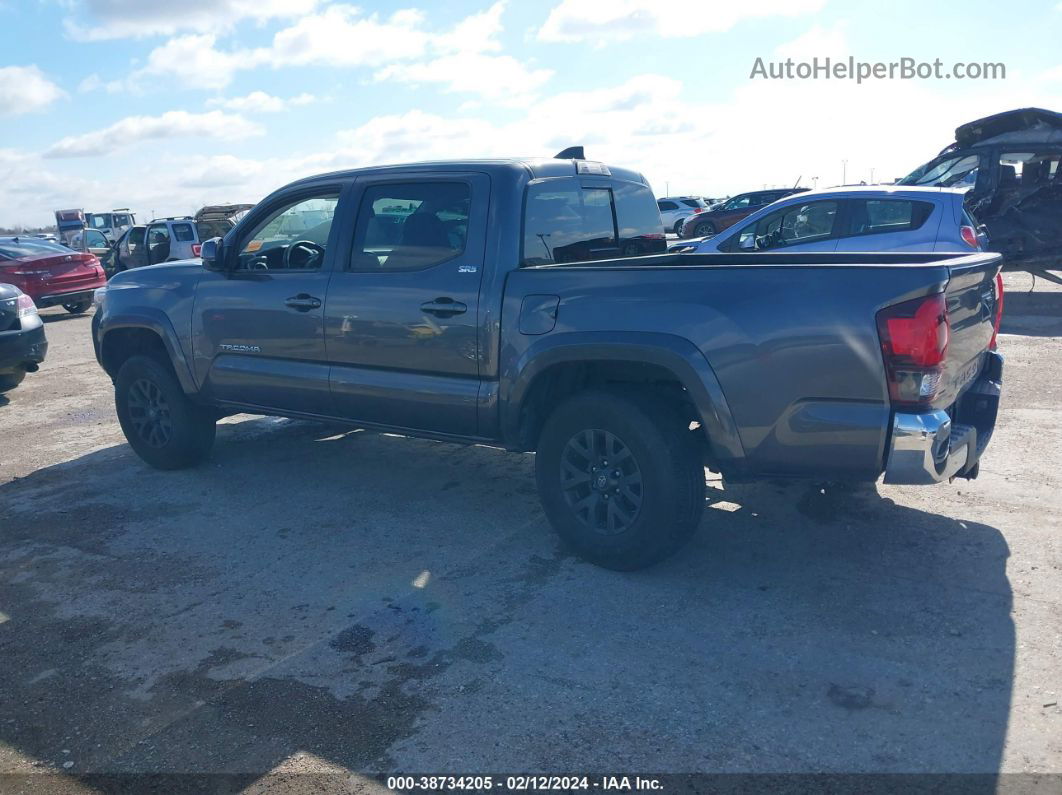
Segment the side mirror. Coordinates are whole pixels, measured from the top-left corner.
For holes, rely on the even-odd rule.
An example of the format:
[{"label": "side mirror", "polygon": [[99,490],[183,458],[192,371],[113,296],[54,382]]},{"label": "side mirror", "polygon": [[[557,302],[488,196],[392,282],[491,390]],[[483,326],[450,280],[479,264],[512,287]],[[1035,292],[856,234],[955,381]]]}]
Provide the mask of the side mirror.
[{"label": "side mirror", "polygon": [[742,251],[752,251],[756,250],[756,241],[755,236],[751,235],[750,236],[744,237],[739,240],[738,249]]},{"label": "side mirror", "polygon": [[219,237],[215,237],[207,240],[202,243],[200,256],[205,269],[215,271],[221,271],[225,270],[223,238]]}]

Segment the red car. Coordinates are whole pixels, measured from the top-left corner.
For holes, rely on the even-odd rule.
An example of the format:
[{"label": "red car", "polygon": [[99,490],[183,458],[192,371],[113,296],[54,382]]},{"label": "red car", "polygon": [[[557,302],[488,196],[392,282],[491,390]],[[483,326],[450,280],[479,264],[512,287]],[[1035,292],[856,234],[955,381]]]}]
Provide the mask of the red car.
[{"label": "red car", "polygon": [[94,254],[77,252],[57,243],[31,237],[0,237],[0,283],[12,284],[31,297],[38,308],[60,305],[73,314],[84,312],[92,305],[94,290],[106,284],[106,276],[98,258]]}]

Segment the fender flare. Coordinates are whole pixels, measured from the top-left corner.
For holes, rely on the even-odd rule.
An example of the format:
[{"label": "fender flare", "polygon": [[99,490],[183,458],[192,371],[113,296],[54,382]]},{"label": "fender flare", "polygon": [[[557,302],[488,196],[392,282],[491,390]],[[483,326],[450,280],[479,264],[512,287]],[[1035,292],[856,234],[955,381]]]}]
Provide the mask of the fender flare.
[{"label": "fender flare", "polygon": [[690,340],[670,334],[646,332],[568,332],[543,336],[503,369],[500,381],[501,428],[503,439],[511,442],[518,439],[523,403],[536,377],[550,367],[561,363],[574,362],[630,361],[660,366],[673,373],[692,399],[714,455],[720,460],[739,468],[745,457],[735,421],[716,375],[701,351]]},{"label": "fender flare", "polygon": [[103,364],[103,347],[107,334],[118,329],[141,329],[153,332],[161,339],[179,383],[186,394],[192,395],[198,392],[189,363],[170,319],[162,310],[145,307],[130,311],[125,311],[117,316],[107,315],[100,323],[97,335],[99,349],[97,357]]}]

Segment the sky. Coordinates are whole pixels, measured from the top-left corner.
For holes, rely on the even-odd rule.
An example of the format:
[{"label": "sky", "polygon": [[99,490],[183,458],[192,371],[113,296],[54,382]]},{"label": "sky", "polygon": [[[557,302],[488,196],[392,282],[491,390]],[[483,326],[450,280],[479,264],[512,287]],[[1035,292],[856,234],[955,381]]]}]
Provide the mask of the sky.
[{"label": "sky", "polygon": [[[310,0],[0,0],[0,226],[50,224],[54,209],[80,207],[92,212],[130,206],[140,218],[191,213],[204,204],[254,202],[295,178],[342,168],[430,159],[551,155],[568,145],[583,144],[589,157],[646,174],[657,195],[727,195],[765,187],[891,180],[906,174],[951,141],[956,125],[1003,110],[1034,105],[1062,111],[1062,1],[945,3],[920,0],[695,0],[577,0],[364,4]],[[874,61],[930,61],[1005,64],[1006,79],[767,80],[751,77],[757,57],[767,63],[815,59]]]}]

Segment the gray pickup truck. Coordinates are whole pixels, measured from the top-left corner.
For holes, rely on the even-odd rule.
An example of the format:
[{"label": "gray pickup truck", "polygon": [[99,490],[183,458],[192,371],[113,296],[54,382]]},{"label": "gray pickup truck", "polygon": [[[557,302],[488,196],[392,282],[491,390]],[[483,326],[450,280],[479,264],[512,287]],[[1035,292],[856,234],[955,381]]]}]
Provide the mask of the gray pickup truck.
[{"label": "gray pickup truck", "polygon": [[97,359],[114,381],[118,419],[131,446],[150,465],[165,469],[189,466],[209,455],[219,417],[240,412],[338,421],[417,436],[536,452],[536,479],[545,513],[562,538],[587,560],[623,571],[649,565],[676,550],[700,524],[705,502],[705,465],[733,480],[789,477],[924,484],[974,476],[996,421],[1003,359],[993,350],[1003,301],[998,254],[668,254],[654,196],[641,174],[578,158],[423,163],[338,172],[298,181],[264,199],[227,235],[204,243],[201,259],[118,273],[99,298],[92,326]]}]

